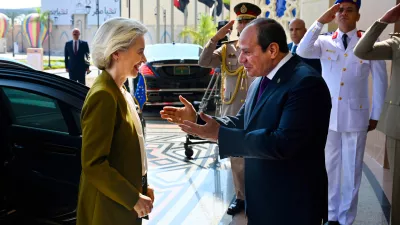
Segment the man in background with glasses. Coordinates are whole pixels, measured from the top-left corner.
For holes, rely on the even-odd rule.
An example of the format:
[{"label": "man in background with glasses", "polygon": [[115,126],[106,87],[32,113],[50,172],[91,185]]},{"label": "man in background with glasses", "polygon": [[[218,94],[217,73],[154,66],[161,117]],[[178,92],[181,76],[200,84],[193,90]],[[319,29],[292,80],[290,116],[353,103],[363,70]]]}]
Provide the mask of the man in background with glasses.
[{"label": "man in background with glasses", "polygon": [[[356,24],[360,17],[359,11],[361,4],[361,0],[336,0],[335,5],[326,11],[311,27],[307,32],[297,48],[297,54],[305,58],[320,58],[322,66],[322,75],[328,85],[332,99],[332,105],[330,121],[325,153],[325,160],[328,177],[328,220],[327,225],[352,225],[357,214],[358,195],[362,174],[363,159],[367,136],[367,132],[375,129],[381,113],[388,84],[385,61],[363,60],[354,55],[353,50],[363,33],[356,29]],[[323,26],[333,20],[337,23],[339,28],[332,35],[320,35]],[[372,105],[369,104],[368,81],[372,71],[373,85]]]}]

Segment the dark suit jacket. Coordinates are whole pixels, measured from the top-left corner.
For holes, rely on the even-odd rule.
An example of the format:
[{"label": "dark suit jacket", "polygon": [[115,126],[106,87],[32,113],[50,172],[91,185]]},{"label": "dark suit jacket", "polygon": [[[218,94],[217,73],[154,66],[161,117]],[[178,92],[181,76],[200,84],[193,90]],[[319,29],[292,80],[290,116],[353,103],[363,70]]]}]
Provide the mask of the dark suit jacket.
[{"label": "dark suit jacket", "polygon": [[331,107],[331,98],[327,85],[320,75],[297,56],[293,56],[288,62],[281,67],[268,85],[257,103],[256,99],[261,78],[257,78],[251,85],[245,102],[236,117],[230,116],[217,119],[221,125],[219,132],[219,153],[222,158],[230,156],[241,156],[245,158],[245,187],[246,211],[249,225],[287,225],[291,224],[302,225],[320,225],[327,212],[327,178],[324,151],[328,130]]},{"label": "dark suit jacket", "polygon": [[[319,75],[322,76],[322,68],[321,63],[319,59],[311,59],[303,58],[299,56],[303,61],[312,67],[319,72]],[[290,51],[291,51],[293,44],[293,42],[288,44],[289,50]]]},{"label": "dark suit jacket", "polygon": [[88,43],[85,41],[79,40],[79,46],[77,55],[74,54],[73,43],[72,39],[71,41],[66,42],[65,47],[64,53],[65,55],[65,68],[69,69],[71,71],[75,71],[80,72],[85,71],[89,68],[90,64],[90,53]]}]

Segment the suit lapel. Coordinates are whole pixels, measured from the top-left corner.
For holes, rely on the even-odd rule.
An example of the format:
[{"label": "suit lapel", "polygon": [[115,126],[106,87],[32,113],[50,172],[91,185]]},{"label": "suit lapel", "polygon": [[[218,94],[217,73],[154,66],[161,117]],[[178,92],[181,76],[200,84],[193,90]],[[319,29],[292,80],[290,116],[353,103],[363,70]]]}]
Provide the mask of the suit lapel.
[{"label": "suit lapel", "polygon": [[[253,81],[254,85],[252,89],[249,90],[248,99],[249,100],[248,105],[249,109],[245,111],[245,120],[248,121],[250,120],[250,116],[251,116],[253,110],[256,103],[255,99],[258,92],[259,86],[261,81],[261,77],[258,77]],[[244,123],[247,124],[249,123]]]},{"label": "suit lapel", "polygon": [[82,45],[81,44],[81,40],[78,40],[78,44],[77,49],[78,47],[77,54],[78,56],[81,50]]},{"label": "suit lapel", "polygon": [[296,54],[292,58],[279,69],[274,77],[270,82],[266,88],[258,101],[256,103],[256,99],[258,92],[259,86],[261,79],[261,78],[258,79],[257,88],[254,88],[254,90],[251,97],[251,102],[250,106],[252,106],[249,113],[250,118],[246,124],[246,128],[249,123],[253,120],[257,113],[261,110],[263,106],[274,92],[283,84],[293,76],[293,73],[294,69],[301,60]]},{"label": "suit lapel", "polygon": [[70,46],[69,44],[72,54],[74,54],[73,44],[73,40],[70,41]]},{"label": "suit lapel", "polygon": [[258,100],[257,102],[256,100],[257,96],[259,87],[259,84],[255,92],[252,100],[254,105],[250,113],[251,115],[249,121],[249,122],[254,118],[258,111],[260,111],[260,110],[264,104],[268,99],[272,93],[274,93],[277,87],[279,86],[280,80],[279,75],[281,75],[277,73],[274,77],[272,81],[270,81],[270,82]]}]

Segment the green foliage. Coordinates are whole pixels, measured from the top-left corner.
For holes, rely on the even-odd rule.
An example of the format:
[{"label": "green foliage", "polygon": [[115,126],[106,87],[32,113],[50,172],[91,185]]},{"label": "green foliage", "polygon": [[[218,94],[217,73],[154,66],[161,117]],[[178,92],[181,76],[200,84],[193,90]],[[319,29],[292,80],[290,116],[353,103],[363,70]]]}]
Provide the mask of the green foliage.
[{"label": "green foliage", "polygon": [[[52,59],[50,60],[51,64],[51,69],[48,65],[48,59],[43,59],[43,64],[44,70],[53,69],[60,69],[65,68],[65,63],[63,59]],[[25,59],[19,59],[18,61],[22,62],[23,63],[27,64],[27,60]]]},{"label": "green foliage", "polygon": [[195,29],[191,27],[185,27],[181,33],[180,32],[179,36],[184,38],[186,37],[190,37],[193,41],[194,44],[198,44],[202,46],[204,46],[208,41],[211,38],[215,35],[216,31],[216,25],[214,24],[213,17],[207,15],[201,14],[200,19],[197,29]]},{"label": "green foliage", "polygon": [[[53,23],[52,19],[50,17],[50,11],[46,11],[42,12],[40,8],[36,8],[36,13],[40,14],[39,15],[38,19],[42,25],[44,25],[48,30],[48,22]],[[50,22],[49,20],[50,18]]]}]

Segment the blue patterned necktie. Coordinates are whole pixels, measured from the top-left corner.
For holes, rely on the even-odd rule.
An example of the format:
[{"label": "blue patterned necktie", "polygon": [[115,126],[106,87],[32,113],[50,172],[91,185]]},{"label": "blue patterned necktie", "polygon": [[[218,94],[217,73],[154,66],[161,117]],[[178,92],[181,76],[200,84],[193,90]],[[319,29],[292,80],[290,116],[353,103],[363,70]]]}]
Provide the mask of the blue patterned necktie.
[{"label": "blue patterned necktie", "polygon": [[267,77],[263,77],[262,81],[260,82],[258,94],[257,99],[257,103],[260,98],[265,89],[270,81],[271,80]]}]

